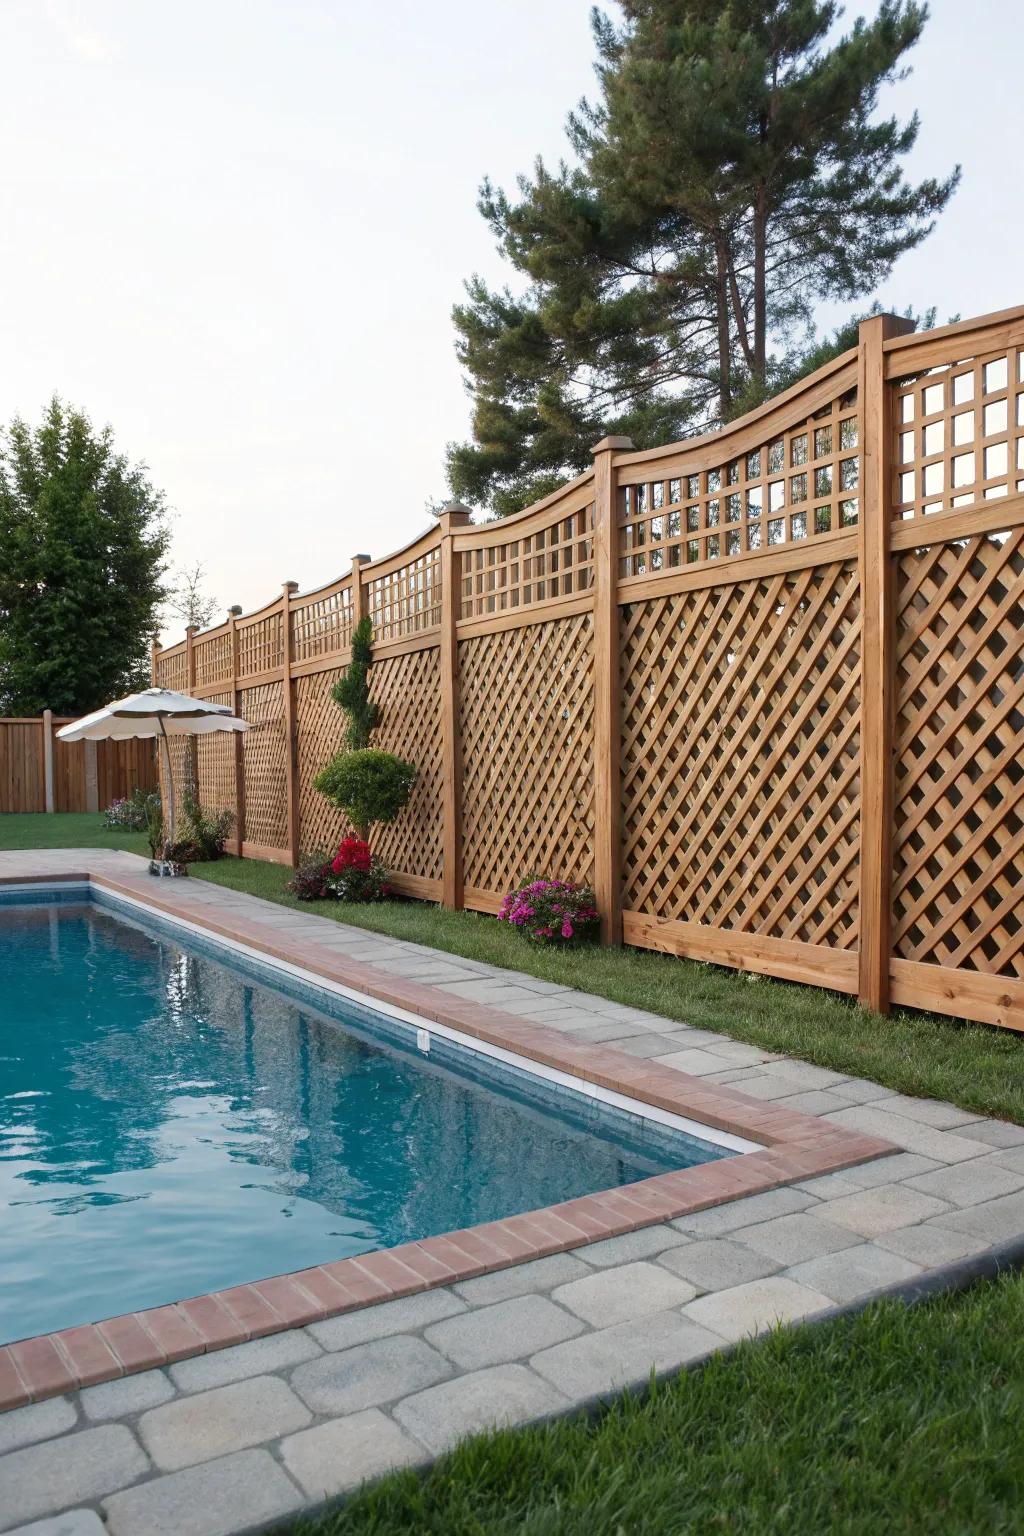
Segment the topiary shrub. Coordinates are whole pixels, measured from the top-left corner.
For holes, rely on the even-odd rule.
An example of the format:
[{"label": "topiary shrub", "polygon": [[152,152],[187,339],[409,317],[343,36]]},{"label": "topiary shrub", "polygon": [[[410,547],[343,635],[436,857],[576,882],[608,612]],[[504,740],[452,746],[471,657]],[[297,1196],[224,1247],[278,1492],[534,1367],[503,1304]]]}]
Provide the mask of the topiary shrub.
[{"label": "topiary shrub", "polygon": [[379,722],[380,708],[369,700],[368,672],[372,657],[372,622],[368,616],[360,620],[353,631],[351,639],[351,658],[348,668],[331,690],[331,696],[349,718],[344,743],[352,751],[369,748],[371,733]]},{"label": "topiary shrub", "polygon": [[367,841],[371,824],[393,822],[408,801],[417,772],[416,767],[390,753],[371,748],[338,753],[314,779],[315,788],[344,813],[360,838]]}]

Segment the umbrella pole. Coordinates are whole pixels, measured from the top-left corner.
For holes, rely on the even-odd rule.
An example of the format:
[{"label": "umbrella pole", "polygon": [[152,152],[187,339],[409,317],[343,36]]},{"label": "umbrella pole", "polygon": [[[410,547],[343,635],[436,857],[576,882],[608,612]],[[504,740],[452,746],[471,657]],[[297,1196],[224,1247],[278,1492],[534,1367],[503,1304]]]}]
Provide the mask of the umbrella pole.
[{"label": "umbrella pole", "polygon": [[161,748],[168,785],[168,832],[165,842],[173,845],[175,838],[175,794],[168,738],[162,718],[160,718]]}]

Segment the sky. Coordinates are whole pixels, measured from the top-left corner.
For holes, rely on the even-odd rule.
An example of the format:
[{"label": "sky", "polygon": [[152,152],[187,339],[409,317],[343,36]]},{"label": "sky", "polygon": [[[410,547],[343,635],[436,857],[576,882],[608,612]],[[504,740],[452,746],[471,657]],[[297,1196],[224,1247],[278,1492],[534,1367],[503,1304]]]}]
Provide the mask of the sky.
[{"label": "sky", "polygon": [[[391,0],[0,0],[0,422],[37,417],[54,391],[115,431],[118,448],[147,466],[173,511],[173,562],[205,565],[205,587],[223,606],[260,607],[290,579],[309,589],[344,571],[353,553],[387,554],[428,525],[427,502],[444,498],[444,445],[468,436],[470,408],[454,351],[450,311],[471,272],[503,282],[505,273],[475,202],[483,175],[508,188],[538,153],[553,161],[563,152],[565,113],[595,85],[587,0]],[[902,259],[877,296],[886,308],[938,306],[939,322],[1024,303],[1024,204],[1020,189],[1019,77],[1024,55],[1017,0],[936,0],[909,79],[886,92],[884,107],[923,119],[908,173],[919,178],[963,164],[963,185],[927,243]],[[850,0],[848,17],[874,10],[874,0]]]}]

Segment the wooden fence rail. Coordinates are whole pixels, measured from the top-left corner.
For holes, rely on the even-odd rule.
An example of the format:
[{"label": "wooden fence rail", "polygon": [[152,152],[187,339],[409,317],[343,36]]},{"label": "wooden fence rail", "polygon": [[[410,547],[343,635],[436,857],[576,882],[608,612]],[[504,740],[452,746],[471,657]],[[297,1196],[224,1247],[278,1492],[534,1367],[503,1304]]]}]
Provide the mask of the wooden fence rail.
[{"label": "wooden fence rail", "polygon": [[405,893],[489,912],[526,871],[595,881],[606,937],[844,991],[883,1011],[891,1000],[1024,1029],[1024,308],[917,335],[892,316],[865,321],[856,347],[724,431],[641,452],[619,437],[596,445],[594,469],[514,518],[475,526],[457,505],[412,544],[378,561],[359,555],[343,578],[305,594],[290,584],[265,608],[153,653],[159,682],[231,704],[252,723],[243,741],[200,741],[195,765],[203,799],[238,812],[238,851],[293,864],[302,849],[325,848],[342,833],[341,817],[313,789],[313,776],[340,744],[343,720],[329,693],[348,660],[352,623],[368,612],[376,635],[370,687],[383,712],[377,740],[420,768],[410,807],[374,840]]},{"label": "wooden fence rail", "polygon": [[107,808],[114,799],[126,797],[137,787],[154,788],[158,781],[153,742],[144,740],[70,743],[57,740],[56,731],[72,719],[47,712],[37,717],[0,717],[0,813],[89,812]]}]

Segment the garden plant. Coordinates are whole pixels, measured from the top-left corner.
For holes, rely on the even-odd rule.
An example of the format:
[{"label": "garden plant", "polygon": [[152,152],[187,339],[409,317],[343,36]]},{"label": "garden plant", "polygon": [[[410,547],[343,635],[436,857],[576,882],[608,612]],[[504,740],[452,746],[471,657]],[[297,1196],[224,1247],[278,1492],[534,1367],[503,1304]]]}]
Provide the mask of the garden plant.
[{"label": "garden plant", "polygon": [[[345,840],[330,866],[335,879],[359,886],[356,875],[372,881],[378,893],[387,887],[383,865],[371,855],[368,845],[371,826],[393,822],[408,802],[418,769],[396,755],[370,746],[371,734],[381,720],[379,706],[369,698],[369,673],[372,655],[370,620],[365,618],[354,628],[350,664],[332,691],[332,696],[348,717],[344,749],[335,755],[314,779],[316,789],[345,814],[357,837]],[[366,847],[366,856],[353,850],[357,841]],[[380,899],[378,894],[344,899]]]}]

